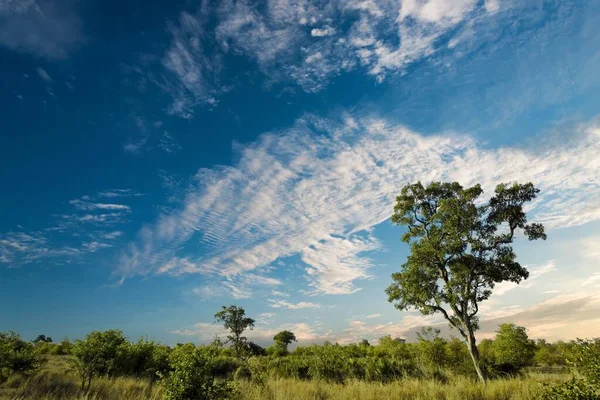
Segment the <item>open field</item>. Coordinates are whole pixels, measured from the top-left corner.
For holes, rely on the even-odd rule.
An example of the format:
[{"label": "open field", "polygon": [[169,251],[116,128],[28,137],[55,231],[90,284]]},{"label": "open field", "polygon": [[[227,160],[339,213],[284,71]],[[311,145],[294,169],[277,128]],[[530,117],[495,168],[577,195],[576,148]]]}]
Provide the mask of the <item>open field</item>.
[{"label": "open field", "polygon": [[[554,384],[565,381],[569,375],[565,373],[548,373],[530,372],[520,378],[500,379],[492,380],[485,387],[472,379],[456,376],[444,384],[431,379],[417,379],[409,378],[385,384],[370,383],[353,380],[343,384],[338,384],[315,381],[304,381],[296,379],[268,379],[265,385],[259,385],[248,381],[242,380],[236,382],[242,400],[314,400],[337,399],[341,400],[360,399],[364,400],[407,399],[492,400],[525,399],[538,399],[543,389],[543,384]],[[82,394],[77,378],[68,368],[68,356],[48,356],[47,361],[38,374],[28,379],[20,376],[13,377],[0,386],[0,399],[5,400],[80,400],[143,400],[162,399],[164,394],[160,385],[140,379],[122,377],[110,379],[104,378],[95,379],[88,394]]]}]

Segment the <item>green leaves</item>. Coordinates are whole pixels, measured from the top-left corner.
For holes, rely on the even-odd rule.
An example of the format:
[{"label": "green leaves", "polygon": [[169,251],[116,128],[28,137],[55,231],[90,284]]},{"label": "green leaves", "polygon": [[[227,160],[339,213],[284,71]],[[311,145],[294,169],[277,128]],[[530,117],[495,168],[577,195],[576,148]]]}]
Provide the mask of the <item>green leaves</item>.
[{"label": "green leaves", "polygon": [[516,260],[516,255],[511,247],[517,230],[523,230],[529,240],[546,239],[544,228],[541,224],[527,224],[527,217],[523,209],[524,204],[534,200],[539,190],[530,183],[522,184],[514,183],[497,185],[493,198],[483,203],[479,198],[484,192],[479,184],[466,189],[456,182],[432,182],[427,187],[418,182],[404,187],[397,198],[391,221],[407,228],[401,239],[412,247],[407,260],[392,277],[393,282],[387,289],[388,300],[401,310],[416,309],[427,315],[440,311],[448,321],[468,342],[477,369],[478,356],[473,332],[478,328],[479,303],[489,298],[495,285],[502,281],[520,282],[528,277],[528,272]]},{"label": "green leaves", "polygon": [[230,333],[227,337],[227,342],[231,342],[237,357],[242,358],[246,356],[248,352],[247,340],[242,335],[245,330],[253,328],[255,320],[245,316],[245,309],[233,305],[228,307],[222,305],[222,310],[215,314],[215,321],[223,323],[224,328],[230,331]]},{"label": "green leaves", "polygon": [[34,373],[41,366],[41,359],[35,350],[33,345],[22,340],[18,333],[10,332],[0,332],[0,382],[12,375],[18,373],[26,375]]},{"label": "green leaves", "polygon": [[514,239],[517,229],[522,229],[530,240],[545,239],[544,227],[540,224],[527,224],[527,218],[522,205],[534,199],[539,191],[531,183],[523,184],[514,183],[498,185],[492,198],[486,204],[478,199],[484,193],[479,184],[465,189],[459,183],[433,182],[426,187],[419,182],[404,187],[397,199],[391,221],[408,229],[401,239],[411,245],[411,253],[399,272],[392,274],[393,283],[387,290],[388,300],[400,309],[416,308],[427,315],[437,311],[445,312],[442,307],[451,306],[447,317],[454,326],[456,321],[461,328],[468,328],[478,311],[478,303],[489,297],[495,284],[504,281],[519,282],[528,277],[528,272],[516,260],[516,255],[510,245]]}]

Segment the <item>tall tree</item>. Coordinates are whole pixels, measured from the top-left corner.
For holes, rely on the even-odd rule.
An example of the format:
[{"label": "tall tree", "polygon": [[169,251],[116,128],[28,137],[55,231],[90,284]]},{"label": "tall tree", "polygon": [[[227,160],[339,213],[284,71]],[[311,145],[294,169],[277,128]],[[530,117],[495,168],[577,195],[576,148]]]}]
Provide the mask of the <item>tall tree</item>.
[{"label": "tall tree", "polygon": [[232,305],[228,307],[222,305],[222,310],[215,314],[215,320],[222,323],[229,332],[226,343],[232,343],[236,357],[243,358],[247,352],[247,341],[246,337],[242,336],[245,329],[253,329],[255,320],[246,316],[243,308]]},{"label": "tall tree", "polygon": [[292,342],[293,341],[297,341],[296,337],[294,333],[288,330],[284,330],[276,334],[273,338],[277,346],[282,349],[285,353],[287,353],[288,347]]},{"label": "tall tree", "polygon": [[457,330],[466,342],[476,371],[481,381],[486,382],[480,366],[475,333],[479,326],[479,304],[490,297],[495,284],[505,281],[518,283],[528,277],[528,271],[516,261],[516,255],[511,245],[520,229],[529,240],[547,239],[542,224],[527,224],[527,218],[523,208],[524,204],[534,200],[539,190],[532,184],[501,184],[496,187],[494,196],[486,202],[478,198],[484,193],[479,184],[466,189],[456,182],[452,183],[434,182],[425,187],[419,182],[404,187],[397,199],[391,221],[408,229],[401,239],[410,245],[411,252],[399,272],[392,274],[393,283],[387,288],[388,301],[393,302],[396,308],[403,310],[415,308],[426,315],[441,313],[451,326]]}]

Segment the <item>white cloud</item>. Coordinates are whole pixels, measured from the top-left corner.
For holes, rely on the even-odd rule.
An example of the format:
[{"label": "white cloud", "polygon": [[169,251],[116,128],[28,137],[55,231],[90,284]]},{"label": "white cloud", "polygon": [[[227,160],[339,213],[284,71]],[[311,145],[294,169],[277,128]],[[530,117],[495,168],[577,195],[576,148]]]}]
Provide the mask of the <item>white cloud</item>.
[{"label": "white cloud", "polygon": [[181,147],[177,141],[175,139],[169,132],[165,131],[164,131],[160,138],[158,146],[164,151],[169,154],[174,153],[179,150],[181,149]]},{"label": "white cloud", "polygon": [[[97,193],[97,196],[102,197],[114,198],[119,197],[135,197],[144,196],[144,194],[135,192],[131,189],[110,189],[110,190]],[[88,198],[89,200],[89,195]]]},{"label": "white cloud", "polygon": [[580,244],[582,251],[584,257],[593,261],[600,262],[600,237],[589,237],[582,240]]},{"label": "white cloud", "polygon": [[[288,323],[271,328],[264,326],[256,326],[251,330],[244,333],[248,339],[266,345],[272,342],[274,335],[283,330],[289,330],[295,333],[297,340],[304,343],[317,341],[327,339],[329,334],[317,331],[314,326],[304,323]],[[192,327],[187,329],[180,329],[171,331],[172,334],[197,338],[202,343],[210,342],[216,336],[222,337],[228,335],[221,325],[201,322],[196,324]]]},{"label": "white cloud", "polygon": [[164,68],[171,73],[173,78],[160,84],[173,98],[173,102],[168,112],[184,118],[191,118],[193,114],[193,107],[199,104],[215,104],[216,100],[214,96],[223,90],[218,89],[219,74],[221,66],[219,53],[208,53],[204,42],[207,38],[202,28],[205,23],[206,15],[201,9],[195,16],[186,12],[181,13],[177,24],[169,24],[169,28],[172,38],[171,45],[163,57],[162,62]]},{"label": "white cloud", "polygon": [[[513,322],[528,329],[528,334],[534,338],[544,338],[551,341],[560,340],[569,340],[577,337],[594,337],[600,326],[600,295],[593,293],[580,293],[573,295],[561,295],[526,308],[517,305],[502,307],[487,307],[488,301],[483,303],[486,307],[480,307],[481,328],[476,334],[477,339],[493,338],[499,324],[507,322]],[[431,316],[413,315],[408,315],[398,322],[379,324],[371,324],[358,320],[350,321],[346,330],[334,337],[341,343],[356,342],[363,338],[374,339],[387,335],[415,340],[417,332],[424,326],[435,326],[441,329],[443,336],[459,336],[458,332],[450,330],[445,320],[438,315]]]},{"label": "white cloud", "polygon": [[45,82],[50,83],[52,82],[52,78],[49,75],[43,68],[39,67],[37,68],[37,72],[41,79],[43,79]]},{"label": "white cloud", "polygon": [[306,270],[310,281],[310,285],[314,287],[317,293],[338,294],[350,294],[360,289],[353,286],[353,282],[359,279],[364,279],[369,277],[367,270],[373,266],[369,258],[358,256],[362,253],[379,249],[380,245],[376,239],[370,236],[366,239],[356,236],[348,238],[340,238],[331,236],[309,246],[301,251],[301,260],[309,266]]},{"label": "white cloud", "polygon": [[80,255],[82,251],[78,248],[67,246],[52,246],[49,239],[40,232],[9,232],[0,235],[0,262],[9,266],[16,267],[20,265],[34,262],[43,259],[58,259],[63,257],[68,258]]},{"label": "white cloud", "polygon": [[[171,46],[163,58],[163,64],[172,79],[160,84],[174,99],[170,112],[185,118],[192,118],[194,105],[203,104],[215,105],[217,97],[226,91],[220,82],[223,71],[222,54],[242,55],[257,63],[260,70],[266,75],[268,83],[288,81],[290,77],[306,91],[314,92],[323,88],[331,78],[344,72],[361,67],[380,81],[390,74],[404,71],[408,65],[429,56],[445,46],[439,42],[441,37],[468,20],[472,22],[480,21],[488,29],[485,19],[497,14],[497,3],[489,1],[483,6],[475,0],[404,0],[377,1],[363,0],[322,2],[306,0],[295,1],[267,0],[263,8],[248,0],[223,0],[214,10],[205,4],[194,14],[182,11],[177,24],[168,25],[172,36]],[[213,18],[218,22],[215,29],[207,29],[206,21]]]},{"label": "white cloud", "polygon": [[[488,196],[497,183],[514,180],[534,182],[541,190],[540,196],[530,208],[532,219],[545,224],[550,229],[583,224],[600,218],[600,206],[595,199],[600,198],[600,170],[597,154],[600,144],[600,129],[596,122],[574,127],[569,143],[538,138],[535,147],[504,147],[493,149],[481,146],[472,137],[456,134],[420,135],[401,126],[389,124],[380,119],[356,118],[343,117],[332,121],[306,116],[288,130],[264,135],[255,143],[239,148],[239,162],[235,166],[199,170],[195,178],[196,183],[187,194],[179,210],[160,216],[156,223],[142,230],[138,240],[122,258],[120,273],[126,275],[155,272],[216,274],[228,279],[268,265],[283,257],[299,254],[307,265],[308,281],[317,292],[340,294],[355,291],[354,280],[368,277],[369,260],[359,253],[378,249],[378,242],[363,232],[389,218],[395,197],[402,186],[410,181],[457,180],[466,186],[481,183]],[[174,261],[181,246],[192,239],[201,241],[208,251],[202,259],[186,255],[187,264],[179,265]],[[164,269],[159,266],[168,263],[171,267]]]},{"label": "white cloud", "polygon": [[544,265],[536,268],[529,268],[529,275],[528,279],[524,281],[519,284],[512,282],[507,281],[499,283],[495,287],[493,292],[495,296],[501,296],[507,292],[514,289],[519,288],[529,288],[535,284],[536,279],[548,273],[557,270],[554,264],[552,261]]},{"label": "white cloud", "polygon": [[311,31],[311,36],[316,37],[322,37],[335,35],[336,31],[333,27],[326,26],[322,28],[313,28]]},{"label": "white cloud", "polygon": [[[477,339],[493,338],[499,323],[512,322],[528,329],[529,336],[533,338],[544,338],[551,341],[562,340],[570,340],[576,337],[595,337],[600,326],[600,295],[593,293],[581,293],[573,295],[561,295],[526,308],[515,306],[508,306],[486,314],[481,314],[481,328],[476,334]],[[308,324],[304,323],[283,324],[276,327],[258,326],[246,333],[249,339],[265,344],[271,343],[273,335],[282,330],[290,330],[295,333],[300,345],[327,340],[343,344],[356,343],[363,339],[374,341],[389,334],[392,338],[405,338],[411,341],[416,340],[416,333],[424,326],[434,326],[440,328],[443,336],[459,336],[458,332],[450,330],[445,320],[439,315],[425,316],[418,314],[405,314],[399,321],[373,324],[360,320],[349,321],[348,326],[339,332],[325,331],[319,323]],[[197,337],[201,342],[209,342],[216,334],[222,336],[227,334],[219,324],[199,323],[190,328],[172,331],[175,334]],[[261,318],[272,318],[271,312],[260,315]]]},{"label": "white cloud", "polygon": [[69,201],[69,204],[74,205],[77,209],[82,210],[114,210],[127,212],[131,211],[131,207],[126,205],[119,204],[103,203],[95,203],[79,199],[74,199]]},{"label": "white cloud", "polygon": [[[589,277],[583,282],[581,286],[586,286],[591,284],[600,283],[600,273],[595,273]],[[600,285],[596,285],[596,287],[600,286]]]},{"label": "white cloud", "polygon": [[315,308],[320,308],[320,305],[315,303],[309,302],[304,302],[292,303],[281,299],[277,300],[273,299],[269,299],[270,307],[273,308],[282,308],[294,310],[300,309]]},{"label": "white cloud", "polygon": [[[14,232],[0,233],[0,263],[16,267],[44,259],[53,264],[62,264],[72,262],[76,260],[80,262],[87,253],[94,253],[114,246],[116,239],[123,235],[122,230],[116,230],[114,226],[124,222],[132,207],[122,204],[95,202],[92,196],[86,195],[67,202],[77,210],[70,214],[50,214],[56,223],[49,227],[36,230],[25,229],[22,225],[17,225],[20,231]],[[118,189],[114,191],[101,193],[97,197],[117,197],[138,194],[128,189]]]},{"label": "white cloud", "polygon": [[113,232],[109,232],[103,235],[103,238],[110,240],[111,240],[115,239],[119,237],[124,233],[121,231],[111,231]]},{"label": "white cloud", "polygon": [[287,293],[275,290],[272,290],[271,293],[271,295],[278,297],[289,297],[289,293],[288,295]]},{"label": "white cloud", "polygon": [[87,251],[92,253],[97,251],[101,249],[113,247],[109,244],[96,241],[92,241],[90,242],[83,243],[82,247]]},{"label": "white cloud", "polygon": [[85,40],[83,33],[83,23],[76,11],[77,2],[68,0],[64,1],[23,0],[19,1],[4,0],[0,2],[0,44],[11,49],[32,54],[50,59],[64,59],[74,50],[83,44]]}]

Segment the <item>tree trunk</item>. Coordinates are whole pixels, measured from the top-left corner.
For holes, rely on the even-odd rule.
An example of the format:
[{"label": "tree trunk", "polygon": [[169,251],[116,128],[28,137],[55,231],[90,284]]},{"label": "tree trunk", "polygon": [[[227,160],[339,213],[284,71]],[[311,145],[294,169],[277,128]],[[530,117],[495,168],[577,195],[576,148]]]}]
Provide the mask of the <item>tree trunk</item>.
[{"label": "tree trunk", "polygon": [[480,366],[480,358],[478,349],[476,345],[476,340],[473,332],[469,328],[468,333],[467,340],[469,352],[471,356],[476,372],[480,381],[485,385],[486,381]]}]

